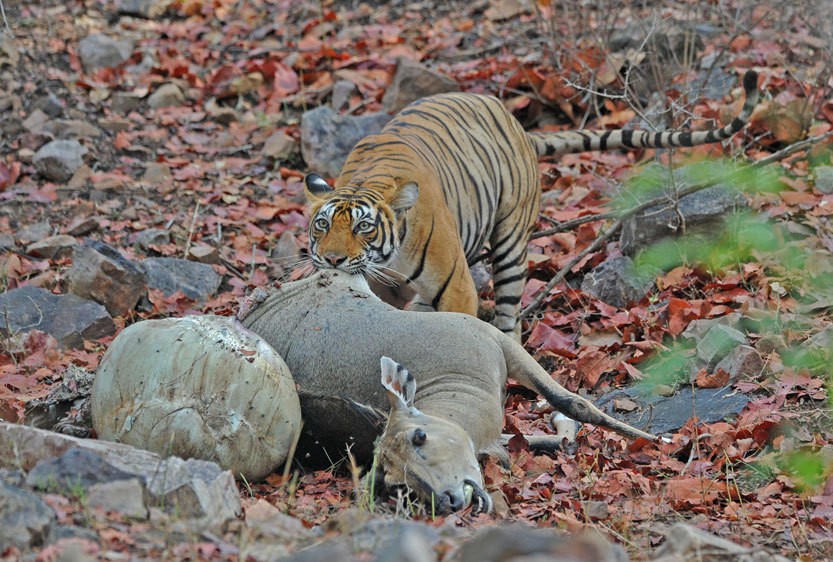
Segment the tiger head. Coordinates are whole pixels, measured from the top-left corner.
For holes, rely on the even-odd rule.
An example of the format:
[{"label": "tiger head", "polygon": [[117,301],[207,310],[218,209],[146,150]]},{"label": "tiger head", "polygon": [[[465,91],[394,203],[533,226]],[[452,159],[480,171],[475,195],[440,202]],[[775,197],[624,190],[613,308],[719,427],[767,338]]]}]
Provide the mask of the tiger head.
[{"label": "tiger head", "polygon": [[309,238],[310,254],[314,265],[320,269],[337,269],[352,274],[366,274],[376,265],[384,265],[390,262],[399,246],[397,218],[416,203],[418,192],[417,184],[413,182],[394,183],[388,188],[374,185],[350,186],[334,189],[318,174],[308,174],[304,179],[306,196],[310,206]]}]

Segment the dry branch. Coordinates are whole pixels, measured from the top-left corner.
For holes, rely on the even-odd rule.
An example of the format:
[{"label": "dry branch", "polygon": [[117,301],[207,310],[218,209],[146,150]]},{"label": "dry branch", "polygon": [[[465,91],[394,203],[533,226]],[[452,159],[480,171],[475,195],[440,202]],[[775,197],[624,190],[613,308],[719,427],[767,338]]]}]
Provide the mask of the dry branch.
[{"label": "dry branch", "polygon": [[[595,251],[617,231],[626,219],[648,208],[668,202],[672,198],[668,195],[661,195],[621,212],[612,212],[582,217],[562,223],[555,227],[531,234],[531,240],[566,230],[585,223],[603,220],[616,219],[612,226],[597,238],[594,242],[575,257],[557,273],[537,295],[533,301],[521,311],[521,317],[527,317],[538,309],[554,287],[563,280],[575,264],[591,252]],[[833,130],[824,134],[812,137],[791,145],[765,158],[747,165],[740,170],[756,169],[782,160],[829,138],[833,137]],[[673,201],[713,186],[720,182],[717,178],[712,181],[703,182],[687,186],[675,192]]]}]

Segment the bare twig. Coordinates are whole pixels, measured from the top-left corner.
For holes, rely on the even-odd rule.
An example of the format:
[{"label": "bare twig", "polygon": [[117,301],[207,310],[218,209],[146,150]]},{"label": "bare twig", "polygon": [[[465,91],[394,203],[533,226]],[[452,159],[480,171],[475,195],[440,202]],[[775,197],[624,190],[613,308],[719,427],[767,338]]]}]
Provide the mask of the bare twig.
[{"label": "bare twig", "polygon": [[2,0],[0,0],[0,15],[2,15],[2,17],[6,31],[7,32],[11,35],[12,35],[12,31],[10,27],[9,23],[7,19],[6,14]]},{"label": "bare twig", "polygon": [[196,204],[193,214],[191,223],[189,228],[187,242],[184,251],[184,258],[188,259],[188,257],[197,219],[199,210],[199,200]]},{"label": "bare twig", "polygon": [[593,243],[577,255],[555,275],[539,293],[533,301],[521,311],[521,316],[524,317],[534,312],[539,308],[554,286],[563,280],[569,272],[571,268],[587,255],[595,251],[615,233],[619,230],[624,220],[620,218],[614,222],[608,230],[597,238]]}]

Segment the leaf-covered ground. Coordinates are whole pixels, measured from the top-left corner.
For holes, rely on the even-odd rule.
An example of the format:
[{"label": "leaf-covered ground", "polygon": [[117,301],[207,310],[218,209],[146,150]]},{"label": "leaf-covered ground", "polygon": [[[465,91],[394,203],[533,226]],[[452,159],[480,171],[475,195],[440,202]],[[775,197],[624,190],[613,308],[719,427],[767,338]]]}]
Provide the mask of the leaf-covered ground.
[{"label": "leaf-covered ground", "polygon": [[[92,220],[91,236],[111,244],[133,260],[150,255],[185,257],[195,247],[217,248],[223,283],[219,296],[199,308],[185,298],[150,295],[150,306],[116,319],[119,328],[144,318],[195,313],[232,314],[243,295],[288,273],[273,255],[278,244],[306,246],[304,203],[300,180],[307,170],[297,151],[281,159],[267,155],[264,146],[279,133],[298,140],[300,114],[327,101],[335,81],[346,78],[359,88],[348,104],[351,113],[377,112],[399,56],[418,60],[456,79],[465,91],[499,95],[527,126],[548,129],[619,127],[658,108],[685,107],[689,113],[673,112],[676,126],[689,114],[697,126],[736,114],[742,98],[735,78],[723,94],[695,96],[689,88],[704,60],[738,78],[748,69],[758,70],[764,98],[750,127],[729,144],[681,151],[674,161],[727,157],[755,162],[802,138],[827,133],[833,120],[829,81],[831,32],[812,3],[778,7],[682,2],[645,12],[602,2],[598,11],[570,3],[539,2],[514,11],[515,2],[301,2],[278,0],[184,0],[171,3],[151,20],[118,16],[113,2],[99,0],[44,1],[4,4],[15,47],[0,44],[0,100],[4,112],[0,152],[0,231],[14,235],[14,245],[0,254],[0,281],[4,290],[31,284],[62,292],[71,258],[44,260],[25,254],[26,244]],[[825,356],[794,361],[799,344],[828,325],[829,287],[816,281],[833,273],[830,196],[817,183],[816,167],[830,165],[829,142],[822,142],[774,163],[779,191],[746,195],[753,209],[775,222],[782,246],[714,269],[689,260],[657,278],[657,290],[633,308],[617,309],[580,292],[574,280],[619,249],[613,241],[584,257],[526,326],[526,347],[566,386],[596,395],[651,375],[649,357],[670,348],[691,320],[719,317],[736,310],[760,322],[750,338],[765,359],[765,370],[735,386],[753,399],[736,420],[707,424],[691,422],[661,443],[631,442],[600,429],[582,431],[574,451],[538,456],[514,442],[509,470],[486,460],[486,481],[498,499],[494,516],[451,516],[458,525],[480,525],[507,518],[575,530],[592,525],[624,544],[637,560],[661,540],[664,524],[684,520],[740,543],[766,546],[806,560],[833,557],[833,432]],[[654,154],[614,152],[573,155],[540,165],[545,191],[542,214],[558,222],[609,212],[630,193],[623,182]],[[82,349],[63,350],[41,333],[6,338],[0,346],[0,418],[23,422],[25,403],[45,395],[70,363],[93,371],[111,338],[86,342]],[[84,138],[87,166],[67,184],[49,183],[34,170],[31,156],[49,138],[23,125],[50,95],[57,99],[64,117],[99,127],[101,136]],[[277,474],[247,490],[315,526],[351,504],[355,484],[349,473],[324,470],[286,479]],[[525,303],[563,266],[590,245],[611,222],[600,220],[533,240],[534,263]],[[84,72],[78,54],[78,41],[96,31],[135,41],[130,60],[117,67]],[[654,59],[661,49],[642,40],[652,27],[668,21],[696,22],[709,31],[670,63]],[[507,399],[506,427],[523,432],[545,431],[546,404],[519,391]],[[178,84],[186,96],[183,104],[154,111],[142,99],[167,81]],[[632,63],[663,85],[654,97],[621,90]],[[144,251],[133,245],[136,233],[151,228],[169,229],[173,242]],[[110,531],[109,548],[129,550],[129,526],[120,523]],[[633,45],[611,53],[605,42],[618,32],[635,37]],[[140,98],[134,110],[113,109],[118,96]],[[207,546],[201,557],[221,559],[225,554]],[[797,270],[784,256],[808,255]]]}]

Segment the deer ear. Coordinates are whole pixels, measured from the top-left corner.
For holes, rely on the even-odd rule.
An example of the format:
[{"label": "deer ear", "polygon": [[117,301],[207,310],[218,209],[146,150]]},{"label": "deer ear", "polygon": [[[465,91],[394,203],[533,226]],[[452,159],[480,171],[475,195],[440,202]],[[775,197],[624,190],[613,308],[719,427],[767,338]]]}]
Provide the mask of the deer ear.
[{"label": "deer ear", "polygon": [[409,209],[417,202],[419,191],[418,186],[416,182],[410,181],[399,186],[390,203],[391,207],[397,212],[405,211]]},{"label": "deer ear", "polygon": [[380,361],[381,365],[381,383],[386,390],[391,406],[391,410],[399,410],[403,409],[412,410],[414,397],[416,389],[416,382],[414,378],[404,367],[388,357],[383,356]]},{"label": "deer ear", "polygon": [[306,175],[304,179],[305,193],[308,201],[310,202],[322,199],[331,193],[333,189],[319,174],[311,173]]}]

